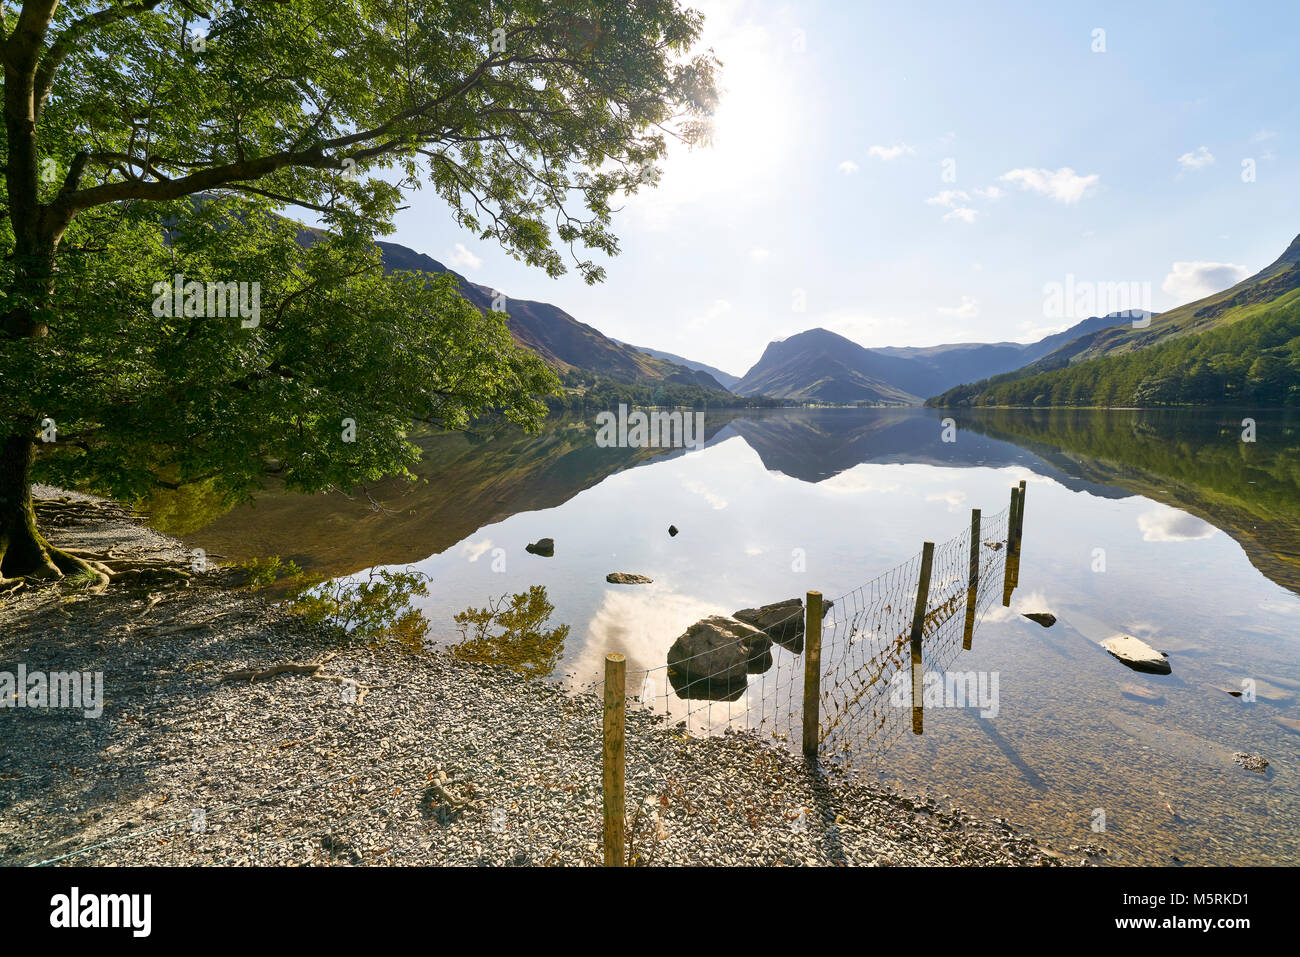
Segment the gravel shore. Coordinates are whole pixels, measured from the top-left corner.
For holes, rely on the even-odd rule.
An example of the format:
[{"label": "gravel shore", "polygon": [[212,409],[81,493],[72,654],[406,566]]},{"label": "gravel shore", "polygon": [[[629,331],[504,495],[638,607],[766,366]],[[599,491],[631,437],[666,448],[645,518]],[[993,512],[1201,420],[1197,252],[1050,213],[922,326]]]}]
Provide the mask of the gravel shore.
[{"label": "gravel shore", "polygon": [[[103,714],[95,719],[69,709],[3,709],[0,713],[0,861],[6,865],[309,864],[595,865],[601,861],[600,700],[497,669],[459,662],[441,653],[341,647],[336,637],[245,593],[217,571],[184,584],[151,582],[148,576],[94,595],[62,585],[0,599],[0,670],[104,672]],[[747,733],[694,739],[645,712],[628,712],[627,801],[632,857],[639,863],[662,865],[1012,865],[1061,863],[1061,855],[1017,834],[1012,826],[809,769],[800,757]],[[103,505],[65,508],[49,537],[62,546],[187,563],[184,546]],[[351,687],[288,673],[256,684],[218,681],[233,670],[315,660],[333,650],[326,671],[372,687],[358,705]]]}]

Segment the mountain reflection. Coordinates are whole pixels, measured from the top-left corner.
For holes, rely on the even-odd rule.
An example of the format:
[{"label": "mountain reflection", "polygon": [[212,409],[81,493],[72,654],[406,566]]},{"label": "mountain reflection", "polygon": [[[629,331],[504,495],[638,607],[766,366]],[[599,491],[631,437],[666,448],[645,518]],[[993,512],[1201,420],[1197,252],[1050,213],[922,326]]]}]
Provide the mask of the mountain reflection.
[{"label": "mountain reflection", "polygon": [[[1294,418],[1258,415],[1258,441],[1241,442],[1240,414],[1052,410],[827,409],[722,410],[705,415],[705,447],[739,438],[755,451],[765,468],[807,483],[822,483],[863,464],[926,464],[949,468],[1025,468],[1070,489],[1106,499],[1141,495],[1185,512],[1226,532],[1242,545],[1255,567],[1275,582],[1300,593],[1300,428]],[[190,537],[213,553],[236,559],[279,554],[318,574],[338,577],[377,565],[409,564],[446,550],[481,528],[522,512],[552,509],[623,470],[691,453],[685,450],[601,448],[596,445],[593,418],[553,418],[534,436],[507,427],[487,435],[428,435],[417,440],[424,453],[413,482],[393,480],[375,485],[364,495],[301,496],[270,488],[253,504],[221,514]],[[1170,526],[1166,517],[1150,534],[1204,536],[1196,525]],[[162,498],[152,505],[159,520],[175,514],[178,506]],[[956,419],[953,441],[944,441],[944,419]]]}]

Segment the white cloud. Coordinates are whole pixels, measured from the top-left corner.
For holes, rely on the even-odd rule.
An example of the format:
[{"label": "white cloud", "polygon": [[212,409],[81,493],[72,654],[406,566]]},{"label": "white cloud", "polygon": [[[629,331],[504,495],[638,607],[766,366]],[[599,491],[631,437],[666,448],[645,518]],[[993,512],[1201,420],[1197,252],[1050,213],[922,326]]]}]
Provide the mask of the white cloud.
[{"label": "white cloud", "polygon": [[858,164],[851,160],[844,160],[837,166],[837,170],[844,175],[852,175],[857,173],[860,168]]},{"label": "white cloud", "polygon": [[687,324],[688,329],[697,330],[713,323],[720,319],[732,311],[732,304],[726,300],[717,299],[701,314],[688,319]]},{"label": "white cloud", "polygon": [[868,155],[883,161],[891,161],[905,154],[915,154],[914,148],[905,144],[897,144],[889,147],[878,145],[873,145],[868,150]]},{"label": "white cloud", "polygon": [[466,541],[460,547],[461,554],[463,554],[470,563],[475,562],[492,548],[493,544],[491,539],[487,539],[480,542]]},{"label": "white cloud", "polygon": [[1142,532],[1144,541],[1153,542],[1162,542],[1196,540],[1210,538],[1216,533],[1215,527],[1192,515],[1170,508],[1140,514],[1137,519],[1139,528]]},{"label": "white cloud", "polygon": [[937,205],[952,208],[960,201],[968,201],[970,197],[966,192],[959,190],[944,190],[937,194],[926,199],[927,204]]},{"label": "white cloud", "polygon": [[682,483],[684,489],[703,498],[714,510],[721,510],[726,508],[728,504],[727,499],[711,490],[701,482],[693,480],[687,480]]},{"label": "white cloud", "polygon": [[1081,199],[1091,194],[1099,182],[1100,178],[1099,174],[1079,175],[1072,168],[1064,167],[1054,170],[1031,168],[1012,169],[999,178],[1003,181],[1017,184],[1024,190],[1035,192],[1067,205],[1078,203]]},{"label": "white cloud", "polygon": [[448,264],[453,267],[463,269],[476,269],[482,266],[483,262],[481,258],[477,256],[469,250],[461,243],[456,243],[453,254],[448,257]]},{"label": "white cloud", "polygon": [[1199,299],[1225,289],[1247,277],[1249,273],[1248,267],[1234,264],[1211,262],[1174,262],[1170,273],[1165,277],[1161,289],[1181,304]]},{"label": "white cloud", "polygon": [[1262,129],[1251,137],[1251,142],[1262,142],[1274,138],[1278,135],[1276,131],[1268,129]]},{"label": "white cloud", "polygon": [[973,223],[977,217],[978,213],[976,209],[969,207],[956,207],[942,217],[944,221],[959,221],[967,223]]},{"label": "white cloud", "polygon": [[1182,154],[1178,159],[1179,166],[1186,170],[1198,170],[1215,163],[1215,158],[1203,144],[1192,151]]},{"label": "white cloud", "polygon": [[770,251],[761,247],[754,247],[749,252],[749,256],[754,262],[761,263],[767,261],[770,257]]},{"label": "white cloud", "polygon": [[978,302],[974,297],[963,295],[959,307],[938,307],[938,314],[966,319],[977,317],[979,313]]},{"label": "white cloud", "polygon": [[995,201],[999,199],[1004,195],[1004,191],[995,185],[983,188],[977,188],[973,191],[975,195],[980,198]]},{"label": "white cloud", "polygon": [[967,501],[967,492],[954,489],[943,492],[928,494],[925,501],[942,502],[948,504],[948,511],[956,511]]}]

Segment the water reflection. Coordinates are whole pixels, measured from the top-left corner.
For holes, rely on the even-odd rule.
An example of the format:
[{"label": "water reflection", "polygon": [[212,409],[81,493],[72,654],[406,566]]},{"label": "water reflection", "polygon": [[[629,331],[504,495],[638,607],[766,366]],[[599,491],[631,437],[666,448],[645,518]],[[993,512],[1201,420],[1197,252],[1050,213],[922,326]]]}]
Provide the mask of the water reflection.
[{"label": "water reflection", "polygon": [[[411,563],[433,583],[414,603],[433,624],[431,641],[454,643],[454,616],[468,606],[542,586],[555,610],[543,629],[571,626],[557,653],[553,643],[539,654],[537,672],[582,683],[599,678],[607,651],[627,656],[630,692],[699,730],[734,721],[783,734],[766,716],[798,713],[803,663],[775,642],[770,669],[751,675],[735,700],[679,700],[664,670],[671,645],[695,622],[818,590],[838,597],[916,554],[922,541],[943,542],[963,527],[971,507],[991,517],[1007,507],[1008,485],[1026,481],[1028,501],[1023,553],[987,578],[993,592],[968,649],[962,600],[944,634],[966,670],[1001,674],[998,716],[974,718],[971,708],[925,708],[923,737],[910,734],[910,707],[878,733],[897,736],[879,773],[892,783],[922,784],[982,814],[1014,817],[1067,844],[1089,840],[1092,809],[1107,809],[1106,843],[1118,861],[1300,862],[1300,792],[1295,761],[1300,723],[1300,665],[1293,641],[1300,616],[1300,446],[1293,420],[1259,414],[1258,443],[1243,444],[1234,414],[957,411],[957,441],[942,442],[941,415],[927,410],[836,409],[706,414],[707,447],[686,454],[596,448],[591,423],[558,420],[539,436],[499,435],[475,445],[460,437],[428,437],[418,485],[393,484],[379,496],[392,515],[332,496],[294,497],[268,492],[254,509],[233,510],[191,537],[192,544],[226,556],[281,553],[329,575]],[[1098,644],[1123,631],[1170,655],[1173,676],[1136,675],[1107,655]],[[1188,756],[1200,741],[1267,757],[1277,772],[1273,778]],[[1248,703],[1221,690],[1249,679],[1273,695]],[[607,585],[611,570],[646,574],[651,585]],[[554,557],[528,554],[525,545],[553,537]],[[1039,611],[1058,618],[1048,629],[1021,616]]]}]

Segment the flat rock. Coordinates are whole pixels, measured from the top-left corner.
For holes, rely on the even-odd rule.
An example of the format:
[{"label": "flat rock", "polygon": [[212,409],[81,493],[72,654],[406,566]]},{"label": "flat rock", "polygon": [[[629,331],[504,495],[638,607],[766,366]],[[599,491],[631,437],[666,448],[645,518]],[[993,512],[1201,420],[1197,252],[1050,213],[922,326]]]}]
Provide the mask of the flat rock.
[{"label": "flat rock", "polygon": [[1041,612],[1043,613],[1027,613],[1022,616],[1044,627],[1050,627],[1055,624],[1058,619],[1051,613]]},{"label": "flat rock", "polygon": [[554,542],[552,538],[547,537],[538,540],[537,542],[526,545],[526,552],[544,557],[552,557],[554,554]]},{"label": "flat rock", "polygon": [[653,579],[642,575],[636,574],[617,572],[607,574],[606,579],[607,583],[620,584],[645,584],[652,583]]},{"label": "flat rock", "polygon": [[1104,649],[1127,666],[1138,671],[1156,674],[1170,674],[1172,670],[1165,656],[1142,640],[1128,634],[1119,634],[1107,639],[1101,643]]}]

